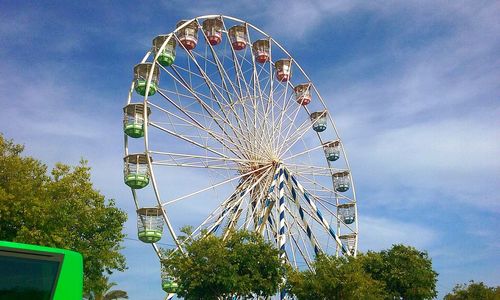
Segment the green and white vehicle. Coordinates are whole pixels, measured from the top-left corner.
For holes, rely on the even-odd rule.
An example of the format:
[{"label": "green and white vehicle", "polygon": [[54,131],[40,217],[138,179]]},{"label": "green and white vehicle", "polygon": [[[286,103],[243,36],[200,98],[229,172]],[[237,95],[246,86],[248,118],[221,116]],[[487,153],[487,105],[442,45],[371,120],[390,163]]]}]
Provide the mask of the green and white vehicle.
[{"label": "green and white vehicle", "polygon": [[10,242],[0,241],[0,299],[5,300],[82,300],[83,278],[83,262],[82,255],[77,252],[55,248]]}]

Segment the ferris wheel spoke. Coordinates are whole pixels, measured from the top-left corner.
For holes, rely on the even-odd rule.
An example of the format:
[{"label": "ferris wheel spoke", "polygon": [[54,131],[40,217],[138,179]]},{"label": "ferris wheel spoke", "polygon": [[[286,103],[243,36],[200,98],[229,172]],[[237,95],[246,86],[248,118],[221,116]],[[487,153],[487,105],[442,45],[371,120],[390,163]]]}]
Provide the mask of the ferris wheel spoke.
[{"label": "ferris wheel spoke", "polygon": [[[188,99],[192,100],[196,100],[196,99],[192,94],[184,93],[183,93],[177,89],[176,90],[172,90],[164,87],[159,87],[158,90],[162,92],[164,94],[170,94],[174,95],[179,98],[179,103],[181,98],[184,100]],[[188,108],[189,106],[190,105],[185,105],[184,108]],[[196,102],[191,102],[191,106],[192,105]],[[206,95],[203,96],[207,97]],[[150,101],[152,100],[150,99],[149,99]]]},{"label": "ferris wheel spoke", "polygon": [[[240,99],[244,97],[242,92],[246,91],[246,93],[249,97],[251,95],[248,83],[247,83],[245,78],[241,69],[241,64],[239,63],[238,56],[236,52],[233,47],[230,46],[231,60],[233,63],[236,77],[236,81],[239,89],[239,93]],[[229,31],[226,26],[224,20],[222,20],[222,24],[224,29],[223,31],[225,34],[227,41],[230,43],[231,39],[229,35]],[[247,52],[248,48],[249,47],[245,47],[243,55],[240,56],[244,58]]]},{"label": "ferris wheel spoke", "polygon": [[[224,228],[224,240],[230,232],[232,230],[236,227],[239,221],[241,215],[244,210],[248,210],[248,201],[245,201],[247,195],[243,195],[245,196],[242,196],[240,201],[234,206],[232,210],[229,211],[226,224]],[[247,203],[246,208],[244,206],[245,202]],[[251,192],[250,190],[249,195]]]},{"label": "ferris wheel spoke", "polygon": [[[250,115],[253,130],[252,135],[254,141],[254,145],[261,148],[267,149],[268,152],[273,150],[270,144],[264,141],[270,140],[272,129],[273,127],[265,115],[264,104],[266,100],[263,96],[262,92],[259,87],[259,94],[255,94],[251,97],[251,101],[246,101],[242,103],[246,105],[247,102],[249,106],[247,110],[252,112],[251,117]],[[261,85],[257,81],[256,85]],[[260,105],[257,103],[260,102]]]},{"label": "ferris wheel spoke", "polygon": [[179,157],[191,159],[195,158],[200,159],[205,159],[211,161],[224,161],[226,162],[250,164],[253,163],[259,164],[263,164],[265,162],[258,160],[252,160],[236,158],[228,157],[218,157],[202,155],[197,155],[182,153],[167,152],[150,150],[149,152],[152,154],[165,155],[171,157]]},{"label": "ferris wheel spoke", "polygon": [[230,170],[237,171],[238,167],[227,166],[226,164],[213,165],[203,164],[185,163],[180,163],[162,162],[164,161],[156,162],[156,161],[152,163],[154,165],[170,167],[174,167],[193,168],[209,169]]},{"label": "ferris wheel spoke", "polygon": [[[231,140],[233,136],[238,139],[240,135],[238,130],[236,130],[227,117],[224,118],[221,116],[203,101],[187,84],[180,74],[173,68],[175,74],[177,74],[178,78],[168,71],[169,70],[164,69],[167,73],[193,95],[199,104],[208,114],[215,122],[224,134]],[[224,128],[219,121],[220,121],[230,128],[232,130],[233,134],[230,135]],[[240,147],[245,145],[245,143],[241,143],[241,139],[239,143]],[[244,150],[242,154],[245,154]],[[220,105],[218,101],[216,102]]]},{"label": "ferris wheel spoke", "polygon": [[280,164],[275,170],[271,184],[266,195],[265,202],[266,206],[262,209],[258,219],[259,225],[257,232],[261,233],[264,228],[275,202],[275,199],[272,199],[272,195],[274,194],[276,185],[282,168]]},{"label": "ferris wheel spoke", "polygon": [[272,176],[268,176],[267,180],[261,185],[259,189],[259,193],[256,199],[252,199],[253,202],[255,202],[255,207],[254,205],[252,213],[253,221],[253,229],[256,230],[258,229],[260,219],[259,217],[263,216],[266,203],[267,196],[269,192],[269,189],[275,179],[275,175],[273,174]]},{"label": "ferris wheel spoke", "polygon": [[272,47],[273,41],[271,38],[269,41],[269,64],[268,62],[269,70],[269,87],[266,87],[269,91],[267,95],[267,105],[266,109],[265,118],[270,120],[270,138],[270,142],[274,147],[275,143],[273,134],[274,130],[275,117],[273,97],[274,97],[274,77],[275,75],[273,71],[274,64],[272,61]]},{"label": "ferris wheel spoke", "polygon": [[[263,124],[264,129],[262,131],[263,133],[266,128],[268,131],[271,126],[269,126],[268,119],[266,113],[266,100],[265,96],[263,92],[269,84],[270,76],[266,73],[266,69],[263,64],[258,67],[258,73],[257,68],[255,63],[255,59],[253,59],[254,69],[254,79],[253,77],[255,87],[254,89],[254,93],[259,93],[254,95],[255,103],[255,109],[254,107],[255,112],[261,115],[261,117],[258,121],[258,124]],[[263,84],[261,82],[260,78],[262,78]],[[262,73],[266,74],[267,76],[264,76]]]},{"label": "ferris wheel spoke", "polygon": [[[290,129],[292,128],[294,129],[293,134],[290,135],[290,130],[285,137],[282,142],[280,147],[279,152],[285,154],[312,128],[313,124],[307,117],[299,126],[293,125],[295,124],[295,120],[290,123],[289,126]],[[294,155],[293,157],[309,152],[307,151]],[[320,137],[320,145],[324,144],[323,143]],[[300,105],[299,108],[300,110]],[[313,148],[316,149],[318,148]]]},{"label": "ferris wheel spoke", "polygon": [[[192,93],[188,91],[189,94],[183,93],[179,90],[179,83],[174,80],[173,83],[175,90],[172,90],[164,88],[158,88],[162,93],[163,97],[168,94],[172,94],[171,100],[177,99],[176,108],[180,107],[184,110],[189,111],[193,115],[200,116],[205,122],[209,121],[207,115],[202,113],[204,110],[200,111],[198,107],[199,103],[196,97]],[[213,100],[209,96],[199,93],[199,97],[200,96],[210,101]],[[210,118],[211,121],[215,118]],[[184,89],[183,85],[180,87]],[[222,119],[218,121],[223,121]]]},{"label": "ferris wheel spoke", "polygon": [[[224,101],[220,103],[222,107],[228,107],[233,104],[231,99],[237,98],[235,94],[226,93],[226,88],[223,86],[215,82],[211,78],[218,74],[218,71],[215,71],[209,74],[205,72],[207,78],[210,78],[210,83],[214,91],[217,91],[217,95],[218,93],[220,97],[220,99],[224,100]],[[199,85],[193,87],[193,89],[199,91],[199,89],[205,86],[207,84],[204,82],[200,84],[197,84]],[[212,97],[199,92],[199,94],[209,101],[214,102]],[[213,107],[211,108],[215,109],[217,108]],[[225,93],[226,95],[223,94]]]},{"label": "ferris wheel spoke", "polygon": [[[210,94],[206,94],[206,91],[201,93],[200,88],[207,86],[207,88],[210,88],[205,81],[208,77],[211,81],[211,88],[214,90],[208,92],[217,91],[219,97],[215,98],[224,100],[224,104],[228,105],[232,102],[229,100],[234,97],[229,91],[225,85],[223,81],[222,86],[217,84],[211,79],[218,72],[216,71],[209,74],[205,70],[197,72],[194,72],[179,65],[172,65],[172,68],[175,68],[179,74],[183,71],[190,77],[194,76],[194,77],[200,79],[198,80],[202,82],[195,85],[191,85],[192,89],[196,91],[198,95],[207,100],[208,101],[213,101],[215,97]],[[191,57],[201,57],[201,55],[194,51],[191,51],[188,56],[191,60]],[[205,57],[203,62],[209,62],[212,64],[214,63]],[[226,93],[226,96],[223,94]]]},{"label": "ferris wheel spoke", "polygon": [[[282,125],[283,128],[287,128],[288,126],[288,130],[285,135],[285,139],[282,141],[284,142],[286,141],[289,135],[291,130],[295,125],[296,120],[301,108],[301,106],[300,105],[296,105],[295,108],[292,108],[290,113],[289,115],[293,115],[292,119],[288,116],[288,118],[284,120],[284,122]],[[293,97],[293,93],[289,98],[289,100]],[[286,121],[290,121],[286,123],[285,124]],[[287,109],[285,106],[285,110]],[[295,100],[294,103],[296,103]]]},{"label": "ferris wheel spoke", "polygon": [[298,173],[304,175],[326,176],[332,176],[333,173],[341,172],[343,171],[347,171],[344,169],[340,169],[328,167],[324,167],[312,165],[308,165],[291,163],[288,163],[285,165],[291,169],[293,173]]},{"label": "ferris wheel spoke", "polygon": [[[300,200],[298,200],[298,204],[302,209],[302,213],[304,213],[304,218],[308,217],[310,222],[308,222],[310,228],[316,227],[314,225],[318,224],[319,226],[323,227],[323,225],[321,219],[319,219],[317,213],[316,215],[316,211],[312,211],[311,206],[307,205],[307,201],[303,200],[303,196],[300,196],[299,199],[302,199],[305,205],[305,206],[300,205]],[[319,243],[317,238],[313,239],[316,243],[316,244],[320,251],[321,251],[321,244]],[[307,235],[307,230],[304,226],[305,230],[305,231]],[[313,245],[313,249],[315,249],[314,247]]]},{"label": "ferris wheel spoke", "polygon": [[231,229],[234,227],[235,223],[241,212],[240,207],[243,200],[250,192],[258,184],[268,175],[270,167],[266,167],[269,168],[254,180],[256,181],[240,195],[240,199],[237,202],[237,208],[235,212],[236,212],[230,219],[227,226],[226,225],[224,236],[223,234],[223,239],[226,239]]},{"label": "ferris wheel spoke", "polygon": [[275,242],[278,249],[279,249],[280,244],[279,243],[279,235],[280,237],[279,228],[279,214],[276,208],[271,211],[270,217],[268,221],[271,221],[272,227],[273,229]]},{"label": "ferris wheel spoke", "polygon": [[310,124],[309,120],[306,120],[297,128],[295,124],[296,119],[300,111],[300,106],[297,106],[297,107],[294,112],[294,116],[293,119],[287,118],[292,121],[286,125],[288,125],[288,129],[285,135],[281,135],[279,136],[283,138],[282,139],[279,143],[278,153],[286,153],[293,145],[293,144],[287,148],[287,150],[282,152],[282,149],[287,146],[290,135],[291,130],[294,129],[294,133],[292,136],[298,135],[300,137],[297,140],[304,135],[311,126],[311,125],[307,126],[303,126],[306,124]]},{"label": "ferris wheel spoke", "polygon": [[[295,248],[291,242],[290,243],[290,250],[292,258],[292,261],[289,263],[292,264],[293,263],[295,268],[298,269],[297,259],[295,253]],[[287,231],[288,237],[288,241],[292,241],[292,235],[291,230],[289,230]]]},{"label": "ferris wheel spoke", "polygon": [[327,230],[341,248],[343,253],[349,256],[351,256],[351,254],[342,243],[341,241],[326,219],[324,219],[324,218],[320,211],[313,202],[312,202],[307,193],[301,184],[297,180],[291,172],[290,175],[293,183],[302,194],[302,196],[306,201],[308,203],[312,210],[316,212],[316,214],[321,221],[321,223],[325,229],[326,230]]},{"label": "ferris wheel spoke", "polygon": [[292,240],[298,251],[301,255],[309,270],[313,270],[311,265],[310,261],[312,261],[308,253],[303,253],[306,251],[302,250],[307,248],[305,248],[300,246],[297,240],[294,236],[291,236]]},{"label": "ferris wheel spoke", "polygon": [[[186,50],[187,55],[191,59],[187,62],[192,61],[195,65],[198,71],[199,72],[193,72],[190,68],[186,70],[186,69],[181,67],[177,65],[172,65],[171,68],[174,72],[176,76],[175,76],[164,67],[160,65],[160,67],[170,75],[175,80],[183,86],[183,88],[193,95],[194,97],[205,110],[213,117],[216,113],[222,121],[223,120],[215,111],[212,107],[208,106],[200,97],[200,96],[206,99],[211,102],[216,102],[223,113],[223,110],[220,106],[221,103],[214,90],[215,88],[219,93],[219,97],[225,99],[223,95],[218,91],[217,87],[210,79],[203,70],[194,56],[191,52]],[[203,85],[201,84],[194,86],[191,79],[192,76],[195,76],[200,79],[204,82],[203,86],[207,85],[205,86],[209,89],[210,95],[205,94],[200,92],[198,88]],[[186,71],[189,76],[190,82],[188,83],[178,70]],[[208,108],[212,108],[211,112]]]},{"label": "ferris wheel spoke", "polygon": [[[208,96],[201,94],[204,98],[209,100],[212,105],[214,101],[215,102],[223,115],[222,116],[217,113],[214,108],[206,104],[200,97],[195,89],[191,86],[187,86],[185,82],[179,72],[178,72],[173,65],[172,68],[176,74],[180,79],[181,85],[191,93],[200,105],[209,115],[216,123],[222,131],[230,137],[233,136],[237,138],[241,133],[241,127],[239,132],[227,120],[229,120],[223,107],[220,101],[216,97],[213,91],[213,83],[200,68],[199,64],[195,61],[196,64],[200,69],[202,73],[204,81],[210,90],[212,96]],[[229,135],[225,130],[221,123],[223,123],[231,129],[234,135]],[[193,58],[192,53],[189,57]]]},{"label": "ferris wheel spoke", "polygon": [[[280,147],[281,143],[285,138],[285,135],[283,131],[283,125],[285,121],[290,121],[291,124],[295,121],[289,116],[294,112],[288,112],[288,107],[285,103],[282,107],[279,103],[282,98],[284,103],[285,102],[289,101],[292,96],[294,95],[286,96],[287,92],[287,87],[283,92],[277,99],[273,99],[274,105],[280,112],[277,117],[279,118],[274,121],[274,143],[276,147]],[[298,113],[300,106],[295,109]]]},{"label": "ferris wheel spoke", "polygon": [[[258,135],[257,134],[257,124],[259,124],[257,117],[259,111],[257,103],[257,101],[261,95],[261,94],[257,95],[258,91],[260,91],[260,83],[257,76],[257,68],[255,60],[255,58],[252,51],[251,52],[251,62],[252,68],[250,69],[251,71],[251,77],[249,81],[252,85],[252,97],[251,95],[252,103],[252,107],[253,115],[254,131],[255,129],[254,136]],[[249,28],[247,23],[245,23],[245,26],[248,40],[250,41],[252,40],[250,35]]]},{"label": "ferris wheel spoke", "polygon": [[[198,90],[200,88],[205,86],[209,89],[211,93],[216,94],[214,93],[216,90],[218,97],[212,98],[212,95],[206,98],[220,103],[225,105],[229,105],[232,103],[231,99],[235,98],[236,94],[231,94],[225,85],[226,81],[222,81],[220,85],[215,82],[212,78],[219,73],[218,69],[209,73],[207,69],[202,69],[200,65],[199,72],[201,74],[195,74],[202,79],[202,83],[199,84],[193,87],[194,90]],[[199,66],[198,58],[202,59],[205,62],[209,62],[217,67],[217,64],[209,60],[205,57],[195,51],[191,51],[189,57]],[[225,100],[221,102],[219,99]],[[226,92],[226,95],[223,93]]]},{"label": "ferris wheel spoke", "polygon": [[[233,105],[233,100],[238,98],[239,96],[238,88],[234,84],[231,79],[228,73],[233,67],[228,68],[224,68],[224,62],[220,60],[219,56],[212,46],[210,46],[212,56],[215,62],[217,68],[214,74],[218,74],[220,78],[222,89],[226,92],[228,100],[228,105]],[[232,94],[231,93],[229,87],[228,89],[228,84],[231,86]],[[225,58],[224,54],[222,58]]]},{"label": "ferris wheel spoke", "polygon": [[268,235],[269,237],[269,241],[274,242],[278,247],[278,241],[277,236],[278,236],[275,224],[276,222],[272,221],[275,220],[274,213],[270,212],[272,213],[268,216],[268,218],[264,224],[268,225],[265,227]]},{"label": "ferris wheel spoke", "polygon": [[[192,99],[196,101],[196,102],[204,111],[208,113],[210,117],[216,119],[216,120],[225,122],[227,126],[231,127],[231,124],[227,120],[227,118],[223,118],[223,116],[219,115],[215,110],[203,101],[200,97],[202,97],[208,100],[214,101],[213,94],[210,96],[196,91],[190,83],[188,83],[178,70],[178,67],[174,65],[170,66],[173,73],[166,68],[160,65],[161,68],[173,79],[174,79],[174,83],[179,85],[190,94]],[[192,71],[189,71],[189,75],[193,73]],[[220,103],[219,100],[215,102]]]},{"label": "ferris wheel spoke", "polygon": [[[288,86],[280,82],[272,88],[270,92],[271,92],[270,99],[272,102],[272,106],[274,107],[278,107],[279,109],[279,113],[277,117],[276,115],[277,119],[273,117],[273,121],[279,120],[277,123],[279,127],[279,125],[284,115],[287,98],[286,98]],[[283,99],[283,104],[282,106],[279,104],[281,99]],[[281,89],[281,93],[278,93],[278,89]],[[274,81],[270,82],[273,83]]]},{"label": "ferris wheel spoke", "polygon": [[[249,179],[249,177],[239,183],[234,192],[228,197],[207,216],[201,224],[200,224],[182,241],[181,245],[185,244],[188,241],[196,237],[200,234],[202,229],[207,225],[210,224],[210,220],[212,220],[218,213],[219,215],[216,220],[212,224],[217,224],[225,210],[232,208],[231,204],[233,203],[236,197],[239,192],[245,185]],[[217,231],[212,228],[212,230],[206,232],[211,233]]]},{"label": "ferris wheel spoke", "polygon": [[208,232],[209,233],[215,233],[218,229],[222,227],[221,225],[225,218],[230,219],[233,215],[234,212],[239,208],[239,204],[237,196],[240,192],[236,193],[235,193],[233,198],[231,202],[227,204],[223,211],[220,213],[216,221],[212,226]]},{"label": "ferris wheel spoke", "polygon": [[[316,238],[308,223],[305,218],[304,211],[298,200],[297,196],[297,192],[295,190],[291,181],[291,177],[289,176],[287,181],[289,190],[290,190],[291,194],[291,202],[295,204],[300,216],[300,219],[303,225],[302,227],[299,223],[299,225],[304,231],[307,235],[311,243],[316,255],[317,255],[322,251]],[[295,218],[298,219],[297,217],[295,214]]]},{"label": "ferris wheel spoke", "polygon": [[330,193],[336,197],[343,200],[347,201],[351,203],[355,203],[354,199],[351,198],[345,195],[327,187],[323,185],[316,181],[312,180],[303,174],[298,173],[297,171],[296,175],[302,179],[315,186],[319,188],[325,192]]},{"label": "ferris wheel spoke", "polygon": [[183,135],[177,134],[177,133],[152,122],[149,122],[149,125],[176,137],[177,137],[192,144],[201,148],[208,151],[221,156],[222,157],[228,157],[228,156],[212,148],[199,143]]},{"label": "ferris wheel spoke", "polygon": [[242,179],[235,190],[229,198],[229,200],[224,204],[219,207],[224,207],[224,208],[219,214],[216,221],[215,222],[208,231],[208,234],[216,232],[222,222],[228,213],[229,213],[235,208],[238,203],[238,195],[242,196],[241,191],[245,191],[252,179],[251,177],[247,177]]},{"label": "ferris wheel spoke", "polygon": [[[302,255],[308,267],[312,265],[314,260],[312,257],[313,257],[313,255],[310,250],[309,243],[310,245],[310,240],[307,236],[303,236],[306,234],[304,230],[296,230],[297,234],[300,239],[302,248],[301,246],[299,249],[303,249],[303,251]],[[300,224],[296,223],[298,224],[301,228]]]},{"label": "ferris wheel spoke", "polygon": [[[229,82],[232,88],[236,95],[239,95],[240,100],[243,97],[241,91],[241,86],[239,86],[239,89],[234,85],[227,72],[220,60],[216,52],[209,42],[208,45],[210,47],[213,58],[217,67],[217,70],[220,76],[222,84],[225,88],[226,91],[228,91],[226,82]],[[243,134],[243,130],[240,121],[239,115],[234,109],[234,101],[229,101],[228,105],[232,110],[232,112],[236,118],[236,120],[240,129],[241,134]],[[228,93],[228,98],[230,99],[239,98],[237,97],[231,97]],[[207,38],[204,32],[205,40]],[[234,50],[230,47],[233,52],[234,54]],[[229,40],[229,37],[226,38]],[[233,67],[236,68],[236,65]],[[238,83],[239,85],[239,80]]]},{"label": "ferris wheel spoke", "polygon": [[[347,224],[340,218],[339,217],[336,212],[334,212],[322,202],[325,202],[320,200],[321,199],[316,199],[318,204],[324,208],[328,213],[336,219],[336,222],[340,223],[352,232],[355,232],[351,226]],[[336,208],[336,205],[335,206]]]},{"label": "ferris wheel spoke", "polygon": [[[210,94],[206,94],[206,92],[202,92],[203,88],[207,86],[207,83],[204,76],[194,73],[200,78],[202,82],[191,86],[192,90],[195,91],[198,96],[211,104],[216,101],[224,105],[226,105],[229,103],[225,96],[224,96],[220,90],[222,88],[214,82],[210,82],[211,86],[211,90],[209,90]],[[192,71],[188,70],[184,71],[190,75],[191,75]],[[214,74],[210,74],[205,77],[211,78]],[[177,66],[173,66],[172,68],[181,69]],[[215,110],[215,108],[212,104],[211,108]],[[206,74],[204,70],[201,74]],[[220,99],[224,100],[223,103]],[[180,73],[179,70],[176,71]],[[218,94],[218,97],[215,95]]]},{"label": "ferris wheel spoke", "polygon": [[[245,47],[245,48],[239,56],[234,50],[232,51],[234,56],[233,61],[238,76],[243,84],[243,91],[246,92],[247,97],[252,95],[251,91],[252,89],[249,83],[250,82],[251,76],[251,72],[253,71],[253,68],[248,68],[247,70],[243,71],[243,67],[247,62],[247,65],[249,61],[245,58],[247,56],[248,50],[251,47]],[[247,76],[249,76],[250,78],[249,80],[247,80]]]},{"label": "ferris wheel spoke", "polygon": [[[288,160],[292,159],[299,156],[310,153],[311,152],[320,149],[324,148],[322,147],[324,146],[320,144],[319,146],[313,147],[309,149],[307,149],[303,151],[292,155],[284,158],[282,159],[285,163]],[[281,153],[287,153],[287,150],[286,150]]]},{"label": "ferris wheel spoke", "polygon": [[[244,105],[244,100],[252,96],[248,83],[247,83],[240,64],[239,63],[238,56],[233,48],[234,47],[228,47],[231,49],[232,59],[231,59],[233,63],[236,77],[237,85],[239,89],[239,99],[242,105],[245,127],[249,129],[250,125],[248,119],[248,113],[245,103]],[[226,29],[225,25],[223,21],[223,25],[225,29],[227,39],[230,40],[229,36],[227,32],[227,27]],[[246,46],[244,52],[243,56],[246,54],[247,48]]]},{"label": "ferris wheel spoke", "polygon": [[[178,124],[181,125],[188,125],[201,130],[212,137],[220,143],[224,147],[232,152],[235,156],[241,157],[241,154],[237,153],[234,149],[238,149],[238,145],[232,141],[228,139],[223,135],[215,132],[210,129],[205,127],[200,123],[192,116],[191,116],[187,110],[179,110],[183,112],[192,122],[157,105],[153,103],[148,103],[153,107],[172,117],[176,118],[176,119],[181,121],[185,124]],[[173,105],[177,105],[172,101],[166,95],[162,95]],[[158,125],[160,124],[158,122],[149,121]],[[169,123],[172,125],[175,125],[174,121]],[[229,146],[232,145],[232,147]]]},{"label": "ferris wheel spoke", "polygon": [[[161,107],[153,103],[149,103],[151,107],[153,107],[164,113],[168,115],[172,129],[175,130],[175,124],[171,117],[183,122],[181,123],[177,123],[178,126],[182,126],[192,131],[191,129],[195,128],[204,133],[204,135],[199,134],[199,139],[205,139],[210,136],[226,149],[230,150],[235,156],[239,157],[243,156],[238,152],[238,145],[228,138],[224,135],[211,129],[206,127],[195,119],[188,110],[182,110],[179,108],[177,109],[190,119],[188,120]],[[172,105],[176,106],[176,104],[167,97],[166,98]],[[151,121],[151,122],[161,126],[161,122],[156,122]]]},{"label": "ferris wheel spoke", "polygon": [[270,165],[266,165],[264,166],[259,168],[242,174],[237,176],[233,178],[228,179],[195,192],[189,194],[184,196],[182,196],[166,202],[161,205],[165,206],[179,201],[193,196],[206,191],[225,184],[244,177],[249,175],[266,169],[271,167]]},{"label": "ferris wheel spoke", "polygon": [[[282,138],[284,138],[283,134],[283,129],[284,129],[283,125],[285,120],[289,118],[293,123],[294,121],[290,119],[290,113],[289,114],[288,110],[291,106],[288,104],[290,103],[293,96],[293,93],[287,97],[288,91],[288,84],[286,84],[284,90],[283,94],[282,94],[284,105],[282,106],[277,127],[277,132],[279,133],[277,141],[279,147]],[[298,112],[300,108],[300,106],[296,108],[297,113]]]}]

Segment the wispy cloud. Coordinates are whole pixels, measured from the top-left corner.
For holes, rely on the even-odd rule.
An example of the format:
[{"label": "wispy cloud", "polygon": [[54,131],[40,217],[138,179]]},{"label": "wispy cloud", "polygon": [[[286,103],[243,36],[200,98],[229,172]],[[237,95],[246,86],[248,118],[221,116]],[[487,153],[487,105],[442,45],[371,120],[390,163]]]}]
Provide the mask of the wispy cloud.
[{"label": "wispy cloud", "polygon": [[[495,18],[499,6],[493,3],[486,7],[473,7],[466,9],[460,6],[447,7],[454,15],[447,15],[441,2],[437,7],[423,5],[418,9],[437,9],[433,13],[434,18],[422,18],[414,27],[425,28],[440,20],[448,25],[445,35],[428,39],[426,44],[418,43],[409,46],[405,45],[403,35],[415,36],[416,29],[404,27],[401,35],[397,34],[373,56],[357,58],[340,64],[328,77],[336,83],[326,88],[330,105],[335,108],[337,120],[349,152],[355,172],[365,185],[372,186],[370,199],[377,199],[376,204],[419,205],[439,197],[441,205],[449,205],[450,201],[498,211],[498,198],[493,191],[499,183],[498,175],[500,146],[497,141],[500,136],[498,119],[500,90],[498,84],[500,62],[497,55],[500,48],[499,38],[492,33],[499,28]],[[410,197],[402,196],[401,190],[410,190]],[[371,72],[375,67],[381,72]]]},{"label": "wispy cloud", "polygon": [[360,232],[365,233],[360,236],[361,251],[372,250],[376,251],[389,248],[394,244],[402,244],[411,245],[419,249],[427,249],[432,246],[439,236],[434,229],[419,224],[406,222],[397,220],[397,218],[384,218],[374,217],[364,214],[360,220]]}]

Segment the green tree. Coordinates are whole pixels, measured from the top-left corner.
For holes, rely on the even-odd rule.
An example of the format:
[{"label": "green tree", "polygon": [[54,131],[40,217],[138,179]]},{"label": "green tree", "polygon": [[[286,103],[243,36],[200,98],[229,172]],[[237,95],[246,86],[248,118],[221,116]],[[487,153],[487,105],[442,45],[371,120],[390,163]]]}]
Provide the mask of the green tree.
[{"label": "green tree", "polygon": [[105,289],[99,292],[91,292],[86,294],[85,299],[90,300],[108,300],[127,299],[129,298],[127,292],[122,290],[110,290],[117,284],[113,282],[109,282],[109,278],[105,277],[104,279],[106,283]]},{"label": "green tree", "polygon": [[256,233],[252,233],[245,231],[231,233],[226,240],[213,235],[209,235],[205,237],[187,241],[185,247],[185,254],[178,252],[166,251],[163,264],[169,274],[175,278],[179,286],[178,296],[188,299],[228,299],[234,296],[245,298],[274,295],[277,291],[282,277],[282,270],[279,259],[279,251],[270,244],[264,241],[262,237]]},{"label": "green tree", "polygon": [[371,300],[386,299],[387,295],[384,284],[373,279],[370,276],[364,269],[360,259],[340,257],[339,258],[321,255],[316,258],[312,267],[313,270],[297,271],[290,268],[287,273],[287,285],[289,293],[295,295],[299,300],[326,299],[362,299]]},{"label": "green tree", "polygon": [[90,169],[84,160],[74,167],[58,163],[48,175],[47,166],[35,158],[22,156],[24,147],[15,143],[11,140],[6,140],[0,133],[0,240],[20,242],[68,249],[80,252],[84,258],[84,288],[85,292],[102,290],[107,286],[103,272],[110,274],[115,270],[125,270],[125,258],[119,253],[120,243],[124,237],[122,233],[123,225],[126,220],[126,214],[117,208],[113,200],[106,201],[103,195],[93,188],[90,178]]},{"label": "green tree", "polygon": [[421,252],[413,247],[400,245],[394,245],[389,250],[385,250],[378,253],[369,251],[362,259],[365,270],[375,279],[384,282],[391,298],[411,300],[432,299],[436,297],[437,293],[436,288],[437,274],[432,268],[432,263],[426,252]]},{"label": "green tree", "polygon": [[494,287],[488,287],[482,282],[477,283],[471,280],[468,284],[458,284],[453,288],[452,292],[447,294],[444,298],[444,300],[500,300],[500,286]]}]

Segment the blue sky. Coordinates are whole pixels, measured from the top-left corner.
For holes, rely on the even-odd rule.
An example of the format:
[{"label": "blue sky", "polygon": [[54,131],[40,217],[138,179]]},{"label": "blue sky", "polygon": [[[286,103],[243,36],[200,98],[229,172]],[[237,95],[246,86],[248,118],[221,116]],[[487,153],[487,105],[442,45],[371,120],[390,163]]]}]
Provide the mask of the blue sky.
[{"label": "blue sky", "polygon": [[[0,86],[4,135],[26,145],[26,153],[37,157],[51,165],[58,161],[75,164],[83,157],[89,160],[95,185],[106,197],[116,199],[119,206],[131,215],[125,231],[135,239],[135,220],[131,194],[122,181],[123,136],[121,118],[134,67],[149,48],[152,38],[159,34],[171,32],[178,20],[206,14],[225,14],[243,19],[261,28],[285,46],[310,76],[330,108],[348,153],[357,188],[360,226],[360,249],[387,249],[392,243],[405,243],[428,251],[439,274],[438,288],[441,297],[456,284],[472,279],[494,285],[500,285],[500,239],[499,228],[500,200],[496,191],[500,184],[500,123],[500,20],[500,3],[493,1],[263,1],[176,1],[72,1],[3,1],[0,5]],[[154,252],[148,246],[128,239],[124,244],[129,267],[127,271],[113,276],[119,287],[129,291],[130,299],[160,299],[158,262]]]}]

